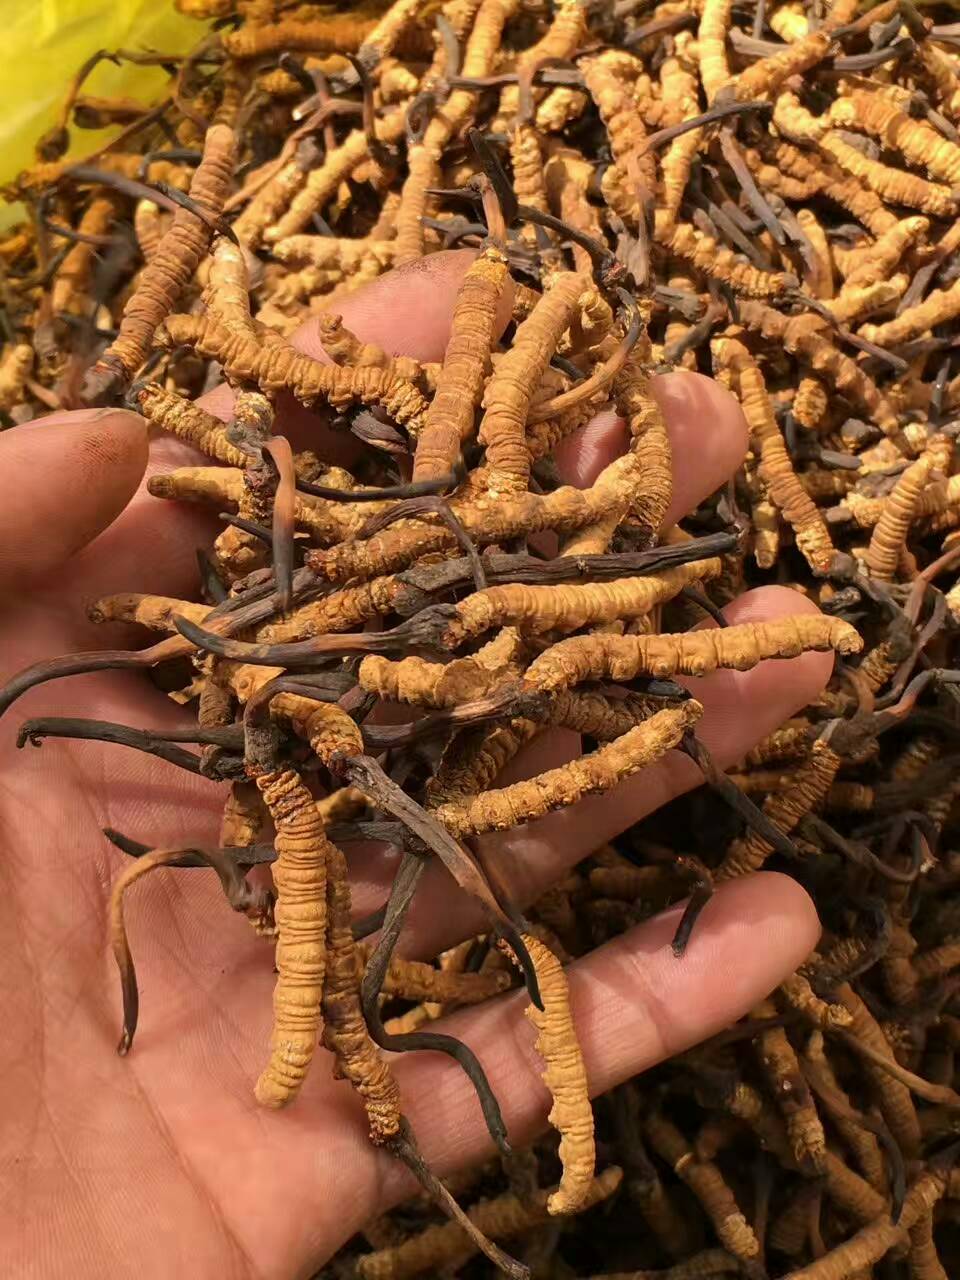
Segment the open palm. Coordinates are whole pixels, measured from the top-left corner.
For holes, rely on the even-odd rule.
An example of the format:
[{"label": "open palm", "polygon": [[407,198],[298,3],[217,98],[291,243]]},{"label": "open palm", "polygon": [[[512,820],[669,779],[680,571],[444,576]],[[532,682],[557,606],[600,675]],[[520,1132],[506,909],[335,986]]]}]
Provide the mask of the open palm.
[{"label": "open palm", "polygon": [[[334,1082],[322,1052],[300,1098],[284,1113],[263,1112],[251,1091],[267,1051],[273,978],[271,950],[225,904],[214,876],[206,871],[157,872],[130,894],[127,913],[144,1006],[137,1043],[127,1060],[116,1057],[120,1002],[105,924],[110,884],[123,860],[99,833],[108,824],[159,845],[215,839],[223,788],[123,748],[61,741],[16,752],[16,726],[27,715],[71,714],[153,727],[178,724],[183,714],[143,678],[106,672],[34,689],[0,725],[0,1009],[0,1272],[6,1277],[169,1277],[181,1271],[198,1280],[309,1275],[366,1219],[408,1191],[406,1175],[367,1145],[363,1114],[346,1084]],[[86,623],[85,606],[108,591],[139,589],[188,596],[195,590],[194,549],[212,536],[206,514],[154,501],[140,486],[149,451],[144,424],[131,413],[84,411],[28,424],[0,436],[0,642],[5,676],[45,656],[124,643],[122,634]],[[571,990],[593,1092],[599,1092],[726,1025],[751,1007],[806,956],[818,936],[814,908],[798,886],[779,875],[761,875],[727,885],[710,903],[682,962],[668,948],[679,910],[650,921],[574,965]],[[689,761],[674,755],[616,790],[509,834],[488,846],[519,900],[529,901],[600,843],[700,780]],[[442,356],[454,295],[470,255],[441,253],[385,278],[343,303],[344,321],[364,338],[427,360]],[[810,654],[745,673],[723,672],[697,683],[706,708],[701,733],[722,763],[730,763],[820,690],[830,671],[830,656]],[[727,394],[696,374],[658,379],[678,462],[672,520],[694,506],[737,468],[747,443],[740,412]],[[542,1127],[549,1104],[518,993],[446,1020],[485,1065],[514,1141]],[[396,1063],[407,1113],[427,1158],[441,1174],[481,1157],[489,1148],[482,1117],[468,1082],[447,1059],[410,1054]],[[405,949],[427,957],[483,925],[439,867],[418,896]],[[558,463],[567,481],[587,485],[625,441],[622,424],[606,414],[564,445]],[[358,915],[383,902],[396,852],[367,847],[350,850]],[[743,621],[813,608],[802,598],[779,587],[743,596],[728,612]],[[577,751],[574,735],[559,731],[537,741],[511,765],[510,777],[552,767]],[[180,446],[159,441],[150,448],[152,470],[183,461]],[[319,356],[309,328],[297,340]],[[300,412],[290,429],[311,430]]]}]

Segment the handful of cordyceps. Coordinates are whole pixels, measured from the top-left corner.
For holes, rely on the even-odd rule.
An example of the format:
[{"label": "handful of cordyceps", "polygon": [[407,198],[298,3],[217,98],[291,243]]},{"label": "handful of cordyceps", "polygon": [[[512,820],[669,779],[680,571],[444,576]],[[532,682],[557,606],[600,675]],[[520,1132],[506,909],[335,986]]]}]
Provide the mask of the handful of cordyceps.
[{"label": "handful of cordyceps", "polygon": [[[960,1120],[954,1056],[960,1044],[960,876],[955,639],[960,618],[957,328],[960,301],[960,28],[905,0],[863,8],[854,0],[404,0],[348,10],[274,0],[180,0],[181,11],[213,22],[190,55],[117,52],[167,69],[170,89],[154,107],[82,96],[93,58],[71,83],[60,119],[12,190],[30,217],[2,241],[5,328],[0,403],[8,427],[54,408],[126,402],[211,460],[152,477],[151,493],[226,513],[192,601],[129,593],[99,600],[92,615],[165,633],[149,648],[68,655],[14,674],[0,696],[3,711],[37,683],[99,669],[166,671],[165,689],[197,711],[195,728],[172,735],[100,721],[43,718],[22,725],[20,742],[95,737],[149,753],[228,787],[219,847],[156,848],[111,831],[130,862],[113,887],[111,931],[123,992],[122,1054],[132,1048],[139,990],[122,914],[126,890],[153,868],[213,867],[228,903],[276,946],[275,1026],[255,1095],[268,1108],[293,1102],[320,1043],[364,1101],[372,1140],[408,1164],[427,1194],[378,1221],[330,1263],[330,1276],[480,1275],[480,1251],[506,1274],[571,1277],[623,1263],[622,1277],[940,1280],[960,1273],[960,1175],[951,1169]],[[770,863],[795,875],[816,899],[826,930],[817,952],[743,1023],[591,1103],[563,965],[690,892],[674,942],[678,965],[713,885]],[[684,812],[669,806],[602,848],[524,912],[473,843],[611,789],[674,750],[687,754],[706,781]],[[699,736],[695,677],[814,651],[838,655],[829,689],[724,773]],[[380,274],[452,246],[473,247],[442,362],[428,364],[361,341],[338,316],[338,298]],[[469,1075],[500,1158],[461,1184],[478,1202],[467,1213],[423,1163],[385,1050],[444,1052]],[[444,1011],[492,997],[523,981],[557,1132],[516,1154],[479,1057],[429,1024]],[[741,403],[751,447],[737,477],[679,524],[665,524],[673,497],[671,439],[650,378],[671,368],[713,374]],[[487,931],[425,964],[394,952],[425,869],[436,859],[486,913]],[[559,483],[554,449],[608,407],[625,422],[630,446],[585,489]],[[389,899],[370,919],[353,921],[344,842],[380,838],[402,851]],[[293,447],[275,428],[277,409],[296,401],[350,441],[351,470]],[[720,611],[749,583],[787,583],[819,606],[766,622],[726,624]],[[538,734],[560,725],[587,739],[579,759],[506,786],[497,776]],[[64,159],[76,129],[115,122],[121,132],[95,155]],[[303,353],[295,332],[311,321],[327,361]],[[222,378],[233,392],[214,414],[199,398]]]}]

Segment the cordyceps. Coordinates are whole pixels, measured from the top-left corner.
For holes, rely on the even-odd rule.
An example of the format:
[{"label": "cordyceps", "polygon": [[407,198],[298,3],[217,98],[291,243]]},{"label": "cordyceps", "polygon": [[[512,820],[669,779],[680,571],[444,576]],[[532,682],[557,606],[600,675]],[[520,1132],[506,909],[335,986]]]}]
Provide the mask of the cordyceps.
[{"label": "cordyceps", "polygon": [[[171,847],[146,831],[107,833],[127,861],[115,879],[108,930],[122,985],[121,1053],[151,1053],[151,1002],[141,1012],[135,959],[153,940],[125,927],[126,892],[152,893],[155,877],[213,868],[229,908],[246,916],[276,971],[272,1034],[251,1090],[268,1109],[292,1105],[325,1069],[350,1082],[375,1147],[408,1165],[422,1193],[347,1245],[333,1267],[359,1276],[474,1275],[478,1250],[509,1275],[839,1280],[960,1275],[953,1152],[960,1101],[960,801],[957,709],[960,543],[959,318],[960,40],[950,9],[934,5],[669,0],[652,8],[629,0],[373,0],[351,10],[259,0],[177,0],[181,12],[213,24],[187,57],[146,54],[171,78],[154,111],[80,89],[95,63],[80,69],[35,163],[9,186],[32,216],[0,237],[4,282],[0,428],[57,409],[127,402],[195,455],[149,479],[153,497],[203,505],[222,522],[183,597],[141,592],[135,580],[88,606],[91,621],[148,628],[150,645],[46,659],[8,678],[0,710],[42,682],[99,669],[147,673],[196,719],[169,730],[63,716],[28,719],[18,744],[91,739],[141,751],[224,792],[221,824]],[[593,1102],[566,964],[685,899],[666,964],[682,964],[712,891],[762,869],[794,875],[815,901],[824,929],[816,951],[737,1025]],[[449,1057],[498,1155],[455,1183],[466,1213],[422,1161],[392,1055],[419,1051]],[[607,814],[678,767],[704,786],[602,846],[532,902],[511,900],[547,820],[592,796]],[[549,1130],[517,1152],[486,1070],[512,1048],[456,1039],[444,1015],[501,998],[527,1004],[530,1062]],[[349,294],[398,266],[431,312],[435,253],[471,249],[452,302],[450,331],[428,361],[414,358],[415,300],[370,342]],[[474,898],[476,934],[432,958],[409,959],[404,924],[431,862],[446,869],[445,893]],[[692,512],[676,514],[722,427],[702,417],[700,375],[714,376],[739,404],[747,430],[744,464]],[[814,703],[752,732],[744,672],[791,687],[795,658],[833,675]],[[352,921],[350,875],[356,841],[392,846],[395,876],[380,910]],[[795,588],[775,618],[724,612],[749,587]],[[523,749],[563,730],[582,747],[551,767],[524,770]],[[708,744],[734,719],[745,754],[726,771]],[[617,420],[622,449],[594,448],[602,412]],[[107,121],[120,132],[95,151],[81,131]],[[202,396],[221,380],[234,396],[229,414]],[[520,833],[503,860],[494,843]]]}]

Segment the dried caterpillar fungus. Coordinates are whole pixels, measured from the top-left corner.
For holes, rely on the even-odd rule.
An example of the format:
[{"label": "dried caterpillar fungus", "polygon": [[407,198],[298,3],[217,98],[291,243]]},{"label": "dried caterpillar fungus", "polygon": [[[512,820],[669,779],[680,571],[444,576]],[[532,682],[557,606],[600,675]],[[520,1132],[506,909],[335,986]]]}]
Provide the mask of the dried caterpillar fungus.
[{"label": "dried caterpillar fungus", "polygon": [[587,1206],[594,1183],[595,1155],[594,1127],[585,1067],[572,1020],[567,981],[557,957],[536,938],[526,934],[524,941],[533,959],[544,1009],[528,1006],[526,1014],[537,1030],[536,1048],[545,1065],[543,1079],[553,1099],[548,1121],[560,1133],[560,1158],[563,1168],[560,1184],[547,1201],[547,1212],[552,1215],[575,1213]]},{"label": "dried caterpillar fungus", "polygon": [[435,394],[426,415],[414,457],[413,481],[429,480],[448,473],[459,458],[461,450],[472,433],[475,409],[482,393],[483,379],[487,371],[498,303],[505,289],[508,271],[505,255],[492,245],[487,247],[467,272],[461,285],[453,315],[450,334]]},{"label": "dried caterpillar fungus", "polygon": [[771,657],[791,657],[810,649],[823,650],[833,648],[842,653],[856,653],[863,645],[854,628],[841,620],[818,616],[803,615],[774,622],[737,626],[673,636],[632,636],[598,635],[561,641],[532,662],[525,679],[537,689],[551,690],[598,678],[631,679],[642,671],[661,678],[677,674],[700,675],[725,667],[744,671]]},{"label": "dried caterpillar fungus", "polygon": [[524,428],[529,399],[553,349],[572,318],[576,304],[585,287],[584,279],[573,272],[557,278],[518,330],[510,350],[498,365],[484,392],[483,401],[484,412],[480,424],[478,438],[485,451],[488,474],[488,487],[491,491],[508,493],[525,488],[530,462],[524,439]]},{"label": "dried caterpillar fungus", "polygon": [[933,458],[927,453],[905,470],[893,489],[873,530],[864,561],[873,576],[888,580],[893,578],[920,496],[933,468]]},{"label": "dried caterpillar fungus", "polygon": [[[135,291],[124,309],[118,336],[102,355],[93,370],[87,390],[88,398],[95,399],[122,379],[128,380],[145,360],[156,326],[173,307],[181,290],[192,276],[209,241],[210,231],[206,223],[186,209],[178,209],[154,256],[144,269]],[[190,196],[203,210],[215,217],[219,215],[227,195],[235,161],[235,140],[232,131],[224,124],[210,129],[206,135],[204,157],[191,183]]]},{"label": "dried caterpillar fungus", "polygon": [[344,405],[357,400],[377,402],[401,423],[417,420],[425,413],[426,403],[421,393],[409,382],[388,370],[366,366],[344,369],[323,365],[282,342],[263,345],[254,337],[232,332],[212,317],[169,316],[164,323],[160,340],[175,345],[189,344],[201,354],[217,358],[230,378],[253,383],[265,391],[288,389],[308,407],[323,398],[333,405]]},{"label": "dried caterpillar fungus", "polygon": [[788,78],[808,70],[827,55],[834,31],[854,18],[858,7],[856,0],[834,0],[826,17],[818,28],[792,42],[782,51],[756,62],[737,77],[735,87],[736,96],[743,101],[751,101],[764,96],[773,96]]},{"label": "dried caterpillar fungus", "polygon": [[447,804],[439,806],[433,811],[446,828],[458,838],[493,830],[506,830],[520,823],[538,818],[554,809],[574,804],[585,795],[608,790],[624,778],[645,767],[677,745],[684,734],[702,714],[702,706],[692,699],[677,708],[661,711],[604,747],[569,764],[500,790],[489,791],[468,804]]},{"label": "dried caterpillar fungus", "polygon": [[762,374],[758,366],[742,343],[732,338],[721,338],[714,343],[715,358],[722,365],[735,371],[740,401],[759,456],[759,473],[773,501],[782,512],[784,518],[793,528],[798,546],[815,573],[828,573],[833,561],[835,550],[826,524],[821,514],[802,487],[793,470],[781,433],[773,415]]},{"label": "dried caterpillar fungus", "polygon": [[388,1142],[400,1132],[400,1092],[390,1068],[371,1039],[364,1021],[359,992],[361,975],[359,957],[350,926],[350,895],[346,859],[338,847],[327,842],[326,965],[322,1002],[324,1046],[333,1053],[337,1068],[357,1090],[364,1102],[372,1141],[378,1145]]},{"label": "dried caterpillar fungus", "polygon": [[656,578],[636,578],[586,586],[569,585],[563,588],[506,586],[489,588],[460,602],[444,628],[443,642],[453,648],[495,626],[512,625],[529,632],[574,631],[588,625],[641,616],[680,592],[684,586],[717,576],[721,571],[721,562],[716,558],[706,561],[694,561],[678,569],[666,571]]},{"label": "dried caterpillar fungus", "polygon": [[287,1105],[299,1090],[314,1053],[321,1023],[321,1002],[326,960],[326,885],[328,844],[311,795],[293,769],[280,772],[255,772],[254,778],[276,827],[277,862],[272,871],[277,898],[274,910],[278,933],[276,955],[278,977],[274,998],[274,1024],[270,1062],[257,1083],[256,1096],[263,1106],[278,1107]]}]

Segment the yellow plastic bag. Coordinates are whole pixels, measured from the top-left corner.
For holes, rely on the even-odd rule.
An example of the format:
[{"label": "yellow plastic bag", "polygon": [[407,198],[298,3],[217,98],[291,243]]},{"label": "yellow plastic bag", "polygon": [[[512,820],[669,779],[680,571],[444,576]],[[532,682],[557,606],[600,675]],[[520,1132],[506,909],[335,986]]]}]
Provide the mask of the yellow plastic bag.
[{"label": "yellow plastic bag", "polygon": [[[187,52],[204,34],[205,26],[176,12],[169,0],[35,0],[31,3],[5,6],[3,75],[0,79],[0,182],[9,182],[33,160],[36,139],[54,124],[68,83],[86,58],[101,49],[157,50],[174,54]],[[93,70],[82,91],[96,96],[125,96],[149,103],[160,95],[168,78],[162,68],[123,63],[120,67],[104,60]],[[79,158],[97,149],[118,130],[90,131],[71,128],[71,156]],[[11,221],[9,206],[5,217],[0,207],[0,220]]]}]

